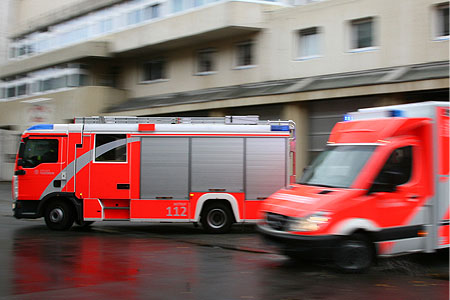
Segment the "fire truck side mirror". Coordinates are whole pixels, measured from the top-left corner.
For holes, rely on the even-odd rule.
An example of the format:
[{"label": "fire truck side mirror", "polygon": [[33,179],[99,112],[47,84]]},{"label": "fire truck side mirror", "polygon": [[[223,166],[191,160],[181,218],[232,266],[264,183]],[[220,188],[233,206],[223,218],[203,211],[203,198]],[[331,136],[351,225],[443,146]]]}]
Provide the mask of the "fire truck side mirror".
[{"label": "fire truck side mirror", "polygon": [[23,166],[24,164],[24,162],[22,158],[19,158],[17,161],[17,166]]}]

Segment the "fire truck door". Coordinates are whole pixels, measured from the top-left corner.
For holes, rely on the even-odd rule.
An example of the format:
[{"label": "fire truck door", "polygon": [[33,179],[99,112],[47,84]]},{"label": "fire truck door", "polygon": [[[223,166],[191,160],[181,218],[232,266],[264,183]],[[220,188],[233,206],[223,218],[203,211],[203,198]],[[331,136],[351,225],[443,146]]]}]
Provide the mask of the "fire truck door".
[{"label": "fire truck door", "polygon": [[20,200],[38,200],[42,198],[46,195],[52,192],[59,192],[66,179],[64,174],[61,173],[62,167],[66,159],[66,151],[64,151],[67,141],[67,137],[59,136],[48,136],[44,137],[38,136],[30,136],[24,139],[20,146],[19,157],[18,163],[19,167],[17,173],[19,184],[19,190]]},{"label": "fire truck door", "polygon": [[91,198],[108,199],[130,199],[130,170],[129,166],[130,160],[130,147],[127,141],[126,134],[96,134],[94,138],[94,145],[93,160],[90,166],[90,173],[89,194]]}]

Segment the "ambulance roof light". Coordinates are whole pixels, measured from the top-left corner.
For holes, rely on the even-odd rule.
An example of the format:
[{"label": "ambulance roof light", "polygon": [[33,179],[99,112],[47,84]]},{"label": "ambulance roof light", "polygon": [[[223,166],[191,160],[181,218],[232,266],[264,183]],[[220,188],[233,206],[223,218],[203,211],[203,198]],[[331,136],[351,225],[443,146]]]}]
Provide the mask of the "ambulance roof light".
[{"label": "ambulance roof light", "polygon": [[405,115],[404,111],[397,109],[393,109],[395,110],[392,110],[388,113],[390,113],[390,117],[405,117]]},{"label": "ambulance roof light", "polygon": [[353,119],[354,118],[350,115],[346,114],[347,115],[344,115],[343,121],[352,121]]}]

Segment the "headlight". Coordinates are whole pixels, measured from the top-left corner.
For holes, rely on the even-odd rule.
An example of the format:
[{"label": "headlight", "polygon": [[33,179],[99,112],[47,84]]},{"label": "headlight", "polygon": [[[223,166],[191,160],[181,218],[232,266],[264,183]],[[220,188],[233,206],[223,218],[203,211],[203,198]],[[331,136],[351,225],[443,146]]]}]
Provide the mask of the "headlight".
[{"label": "headlight", "polygon": [[13,200],[16,201],[18,197],[18,176],[13,176]]},{"label": "headlight", "polygon": [[304,231],[302,232],[309,231],[316,231],[318,230],[325,225],[331,220],[329,212],[320,212],[307,216],[309,217],[301,218],[293,218],[290,220],[289,231],[297,231],[299,232]]}]

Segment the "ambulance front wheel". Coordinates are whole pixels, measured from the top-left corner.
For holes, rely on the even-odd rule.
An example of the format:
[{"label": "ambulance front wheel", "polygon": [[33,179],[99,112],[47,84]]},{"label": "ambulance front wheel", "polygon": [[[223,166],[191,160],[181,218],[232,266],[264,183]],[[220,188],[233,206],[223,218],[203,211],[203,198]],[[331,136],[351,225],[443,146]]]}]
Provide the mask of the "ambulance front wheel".
[{"label": "ambulance front wheel", "polygon": [[56,200],[49,203],[46,208],[44,214],[45,222],[48,228],[61,231],[64,230],[68,230],[72,225],[74,221],[74,213],[70,204],[62,200]]},{"label": "ambulance front wheel", "polygon": [[349,273],[361,273],[366,271],[370,267],[373,262],[374,258],[374,246],[367,237],[363,234],[358,233],[350,236],[342,240],[339,244],[335,252],[334,259],[335,264],[342,272]]},{"label": "ambulance front wheel", "polygon": [[225,233],[229,231],[233,223],[233,219],[231,210],[228,206],[222,203],[215,203],[207,206],[204,210],[201,216],[201,220],[202,225],[206,232],[211,233]]}]

